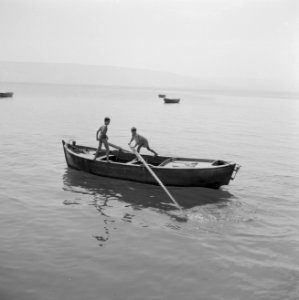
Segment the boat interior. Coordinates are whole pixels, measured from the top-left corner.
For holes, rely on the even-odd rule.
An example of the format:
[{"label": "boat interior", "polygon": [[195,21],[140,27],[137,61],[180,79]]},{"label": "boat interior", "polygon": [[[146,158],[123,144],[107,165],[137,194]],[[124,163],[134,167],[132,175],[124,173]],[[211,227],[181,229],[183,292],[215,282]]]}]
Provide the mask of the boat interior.
[{"label": "boat interior", "polygon": [[[185,158],[167,157],[163,156],[141,155],[144,159],[149,165],[154,167],[173,168],[211,168],[223,165],[227,165],[227,162],[222,160],[200,159]],[[142,165],[142,162],[138,160],[134,153],[126,150],[119,149],[110,151],[109,160],[112,162],[120,163],[130,165]],[[71,144],[67,144],[67,146],[70,150],[78,155],[87,159],[93,159],[97,149],[88,147]],[[102,150],[98,155],[95,161],[106,161],[106,151]]]}]

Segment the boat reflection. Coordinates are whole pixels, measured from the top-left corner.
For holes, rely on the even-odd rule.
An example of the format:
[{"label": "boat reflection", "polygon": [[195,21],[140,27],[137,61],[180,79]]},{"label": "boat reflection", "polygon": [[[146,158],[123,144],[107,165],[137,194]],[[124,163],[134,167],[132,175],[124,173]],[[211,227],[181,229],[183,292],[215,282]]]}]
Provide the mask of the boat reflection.
[{"label": "boat reflection", "polygon": [[[162,219],[158,216],[165,215],[176,221],[185,223],[178,214],[178,210],[164,192],[159,186],[149,185],[133,182],[102,177],[69,168],[66,168],[63,178],[63,189],[67,192],[71,192],[71,197],[64,201],[65,205],[85,204],[94,206],[101,215],[104,223],[102,231],[93,236],[99,244],[99,246],[103,246],[110,240],[112,231],[117,228],[116,222],[119,220],[131,223],[137,220],[140,226],[145,227],[152,226],[149,224],[158,224]],[[185,209],[212,203],[218,206],[226,206],[228,201],[235,197],[227,191],[202,188],[193,188],[171,187],[169,189],[171,193],[181,206]],[[173,226],[176,230],[179,223],[172,223],[167,225],[169,227]],[[152,213],[152,211],[159,212],[159,215]],[[135,217],[139,214],[140,218]]]},{"label": "boat reflection", "polygon": [[[158,186],[139,183],[97,176],[87,173],[75,170],[67,167],[63,176],[64,189],[77,193],[83,193],[91,195],[96,199],[101,198],[102,200],[102,205],[108,205],[108,200],[115,199],[125,202],[131,205],[133,209],[150,208],[154,208],[165,212],[177,209],[162,189]],[[227,191],[195,187],[168,187],[169,191],[181,206],[186,209],[211,203],[223,203],[234,198],[232,194]],[[103,199],[108,199],[104,201]]]}]

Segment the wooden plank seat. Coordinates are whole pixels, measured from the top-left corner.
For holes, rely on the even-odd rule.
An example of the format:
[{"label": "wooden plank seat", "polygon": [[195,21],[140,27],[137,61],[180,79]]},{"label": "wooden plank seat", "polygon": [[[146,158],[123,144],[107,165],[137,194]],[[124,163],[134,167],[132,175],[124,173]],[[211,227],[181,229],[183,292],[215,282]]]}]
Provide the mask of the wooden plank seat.
[{"label": "wooden plank seat", "polygon": [[127,164],[134,164],[139,163],[139,160],[136,158],[134,158],[134,159],[126,163]]},{"label": "wooden plank seat", "polygon": [[169,158],[161,162],[159,166],[164,166],[173,161],[175,159],[173,158]]},{"label": "wooden plank seat", "polygon": [[[95,159],[97,160],[106,160],[107,159],[107,155],[103,155],[104,156],[100,156]],[[108,155],[109,157],[109,159],[113,157],[115,157],[115,155],[111,154]]]}]

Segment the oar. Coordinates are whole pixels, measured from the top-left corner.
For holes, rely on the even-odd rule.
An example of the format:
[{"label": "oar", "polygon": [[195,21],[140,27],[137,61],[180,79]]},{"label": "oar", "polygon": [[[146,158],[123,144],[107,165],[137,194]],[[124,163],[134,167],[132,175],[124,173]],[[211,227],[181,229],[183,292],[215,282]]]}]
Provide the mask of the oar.
[{"label": "oar", "polygon": [[131,152],[125,149],[113,144],[108,142],[108,145],[114,148],[124,152],[131,153]]},{"label": "oar", "polygon": [[181,212],[185,220],[186,218],[187,220],[187,216],[186,214],[178,203],[170,193],[159,178],[154,172],[148,165],[141,155],[140,155],[134,147],[130,146],[131,149],[139,160],[140,160],[147,169],[149,172],[163,189],[165,192],[173,202],[175,205]]}]

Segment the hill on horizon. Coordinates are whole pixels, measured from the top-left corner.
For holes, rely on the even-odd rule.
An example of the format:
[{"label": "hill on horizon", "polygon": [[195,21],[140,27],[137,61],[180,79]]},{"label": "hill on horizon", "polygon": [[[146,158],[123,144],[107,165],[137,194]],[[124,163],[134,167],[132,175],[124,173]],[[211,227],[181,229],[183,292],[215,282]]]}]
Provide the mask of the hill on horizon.
[{"label": "hill on horizon", "polygon": [[168,88],[189,89],[193,89],[215,91],[227,91],[274,92],[298,93],[297,87],[290,87],[282,82],[273,82],[265,80],[252,79],[212,78],[199,78],[188,76],[179,75],[167,72],[139,69],[110,66],[88,65],[53,63],[23,62],[0,62],[0,82],[32,83],[51,84],[82,85],[119,86],[124,87],[139,87],[160,88],[164,90]]},{"label": "hill on horizon", "polygon": [[23,62],[0,62],[0,82],[38,83],[65,84],[95,85],[114,86],[159,87],[174,87],[187,88],[198,84],[197,79],[187,77],[165,72],[110,66],[87,65],[73,64],[47,63]]}]

